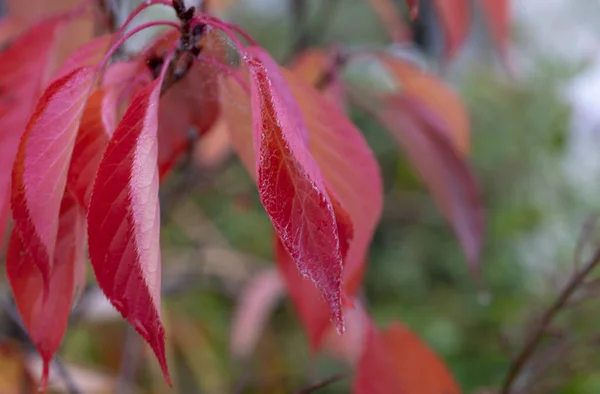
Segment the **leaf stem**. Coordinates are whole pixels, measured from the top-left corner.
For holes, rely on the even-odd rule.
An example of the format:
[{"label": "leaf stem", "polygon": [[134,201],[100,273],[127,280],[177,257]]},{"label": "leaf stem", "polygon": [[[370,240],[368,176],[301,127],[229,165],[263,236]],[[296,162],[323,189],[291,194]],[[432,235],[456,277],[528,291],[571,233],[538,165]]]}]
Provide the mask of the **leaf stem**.
[{"label": "leaf stem", "polygon": [[510,368],[501,390],[500,394],[510,394],[515,381],[535,352],[552,321],[563,308],[573,294],[600,261],[600,246],[588,261],[570,280],[558,296],[552,305],[547,309],[529,337],[522,349],[515,358]]}]

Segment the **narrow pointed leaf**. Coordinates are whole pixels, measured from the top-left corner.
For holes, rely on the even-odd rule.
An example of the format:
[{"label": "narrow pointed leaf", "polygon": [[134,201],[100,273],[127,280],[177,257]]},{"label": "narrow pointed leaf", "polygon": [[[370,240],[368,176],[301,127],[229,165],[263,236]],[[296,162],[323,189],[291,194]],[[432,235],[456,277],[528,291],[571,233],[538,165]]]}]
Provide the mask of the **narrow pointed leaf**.
[{"label": "narrow pointed leaf", "polygon": [[476,180],[464,158],[460,155],[447,137],[448,133],[443,131],[446,127],[439,117],[429,111],[421,102],[408,98],[397,96],[390,96],[385,99],[384,105],[378,114],[378,118],[397,140],[429,189],[436,203],[452,227],[461,245],[473,272],[478,273],[482,246],[485,220],[483,204]]},{"label": "narrow pointed leaf", "polygon": [[[361,132],[351,123],[340,109],[302,79],[306,76],[282,69],[282,75],[295,98],[308,130],[308,142],[310,153],[318,165],[325,179],[326,189],[334,209],[342,253],[345,257],[343,281],[344,289],[348,296],[352,296],[360,286],[364,269],[365,256],[382,210],[382,183],[378,165]],[[276,260],[286,280],[286,285],[307,331],[312,349],[319,350],[324,336],[329,327],[329,309],[318,293],[314,284],[289,268],[289,254],[276,252]],[[239,109],[243,104],[244,92],[233,82],[224,85],[223,100],[238,103],[234,106],[224,106],[223,110],[232,136],[232,142],[244,164],[252,174],[256,164],[250,133],[246,125],[250,122],[248,114]],[[348,253],[343,253],[347,246]]]},{"label": "narrow pointed leaf", "polygon": [[401,42],[406,41],[409,36],[409,31],[403,20],[398,6],[394,0],[368,0],[371,6],[387,31],[391,39],[395,42]]},{"label": "narrow pointed leaf", "polygon": [[295,262],[301,274],[313,280],[327,300],[334,320],[340,332],[344,328],[341,310],[342,262],[343,257],[340,245],[340,236],[333,206],[329,197],[322,174],[309,151],[307,129],[300,110],[277,65],[266,52],[256,47],[248,49],[252,57],[248,62],[250,77],[254,147],[257,156],[256,165],[257,179],[261,200],[283,244]]},{"label": "narrow pointed leaf", "polygon": [[157,141],[158,119],[158,104],[162,80],[157,79],[144,87],[135,97],[117,127],[101,160],[93,188],[88,214],[88,233],[90,257],[99,286],[110,301],[152,347],[167,379],[168,375],[165,352],[164,331],[160,316],[161,298],[161,260],[159,242],[160,214],[158,200],[158,189],[159,181],[157,165],[158,146]]},{"label": "narrow pointed leaf", "polygon": [[[44,362],[44,372],[41,385],[45,387],[48,376],[48,364],[59,347],[67,327],[68,318],[71,310],[77,281],[76,273],[83,264],[85,247],[85,214],[71,194],[67,192],[61,202],[57,245],[53,259],[53,264],[46,282],[34,257],[27,249],[18,233],[12,232],[9,243],[6,270],[16,304],[30,338],[38,350]],[[47,286],[48,292],[43,292]]]},{"label": "narrow pointed leaf", "polygon": [[13,171],[11,203],[15,225],[13,230],[19,233],[21,240],[38,265],[44,277],[49,275],[57,237],[59,210],[66,183],[67,174],[80,119],[93,81],[95,67],[81,67],[52,82],[39,99],[33,114],[22,137]]},{"label": "narrow pointed leaf", "polygon": [[63,25],[63,19],[54,18],[35,25],[20,36],[13,40],[9,46],[0,53],[0,240],[4,239],[8,216],[10,210],[11,172],[18,148],[20,139],[43,86],[47,81],[57,32]]}]

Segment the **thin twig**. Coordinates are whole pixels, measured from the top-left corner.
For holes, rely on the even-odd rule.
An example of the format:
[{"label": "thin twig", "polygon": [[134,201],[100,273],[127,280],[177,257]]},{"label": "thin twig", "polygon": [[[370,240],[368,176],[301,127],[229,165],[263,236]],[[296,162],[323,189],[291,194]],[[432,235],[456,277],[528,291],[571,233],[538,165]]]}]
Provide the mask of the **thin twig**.
[{"label": "thin twig", "polygon": [[578,288],[592,270],[597,266],[600,261],[600,247],[598,247],[594,254],[581,270],[574,275],[551,306],[546,311],[524,345],[522,349],[515,358],[510,368],[501,390],[501,394],[509,394],[516,379],[535,352],[555,316],[561,311],[568,301],[571,296]]},{"label": "thin twig", "polygon": [[309,394],[326,387],[343,379],[349,374],[346,372],[341,372],[329,378],[323,380],[303,389],[299,390],[296,394]]},{"label": "thin twig", "polygon": [[[84,394],[77,386],[71,376],[62,359],[57,354],[53,358],[52,363],[64,383],[69,394]],[[34,345],[29,337],[25,326],[17,310],[12,298],[5,299],[4,303],[4,307],[8,315],[15,324],[25,333],[30,345]]]},{"label": "thin twig", "polygon": [[578,238],[575,250],[573,262],[573,269],[576,270],[580,267],[582,261],[583,250],[586,244],[589,242],[595,227],[596,227],[598,219],[598,214],[593,214],[586,218]]}]

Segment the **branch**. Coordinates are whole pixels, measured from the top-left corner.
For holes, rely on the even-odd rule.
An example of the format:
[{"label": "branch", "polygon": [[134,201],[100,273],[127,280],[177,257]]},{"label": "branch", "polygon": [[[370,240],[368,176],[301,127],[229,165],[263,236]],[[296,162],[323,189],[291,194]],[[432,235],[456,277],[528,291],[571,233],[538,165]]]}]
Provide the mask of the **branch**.
[{"label": "branch", "polygon": [[325,379],[310,386],[300,390],[295,394],[309,394],[326,387],[343,379],[349,375],[345,372],[342,372],[332,376],[332,377]]},{"label": "branch", "polygon": [[500,394],[510,394],[513,385],[516,379],[524,368],[535,352],[552,321],[568,302],[570,298],[590,273],[597,266],[600,261],[600,247],[598,247],[588,262],[573,276],[554,302],[544,314],[524,345],[522,349],[515,358],[510,368],[501,390]]},{"label": "branch", "polygon": [[[62,359],[57,355],[55,355],[52,362],[65,385],[69,394],[83,394],[82,390],[79,390],[71,376]],[[4,307],[9,317],[26,335],[27,340],[32,347],[34,345],[29,336],[22,320],[11,297],[10,299],[4,301]]]}]

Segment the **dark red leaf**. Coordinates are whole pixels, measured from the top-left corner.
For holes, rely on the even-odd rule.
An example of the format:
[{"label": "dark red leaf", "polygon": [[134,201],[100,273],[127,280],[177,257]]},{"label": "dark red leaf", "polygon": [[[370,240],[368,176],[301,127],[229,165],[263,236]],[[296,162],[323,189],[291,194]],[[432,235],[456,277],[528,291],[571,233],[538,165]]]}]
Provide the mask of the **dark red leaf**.
[{"label": "dark red leaf", "polygon": [[47,281],[43,276],[34,257],[28,250],[17,232],[12,232],[8,246],[6,271],[18,310],[22,318],[30,338],[40,353],[44,363],[44,370],[41,385],[45,387],[48,375],[48,365],[59,346],[65,333],[77,282],[76,273],[83,264],[85,256],[85,213],[76,202],[74,196],[67,192],[61,202],[57,242],[52,266]]},{"label": "dark red leaf", "polygon": [[343,331],[344,327],[341,306],[342,282],[342,252],[334,208],[326,188],[325,181],[309,150],[307,128],[299,108],[277,65],[268,54],[259,48],[253,47],[247,50],[251,58],[247,62],[250,74],[253,131],[255,152],[258,156],[256,163],[257,179],[261,200],[285,248],[289,253],[302,275],[312,279],[327,300],[334,320],[339,331]]},{"label": "dark red leaf", "polygon": [[434,352],[417,337],[399,323],[394,323],[385,332],[378,332],[375,327],[371,324],[367,332],[363,355],[358,363],[354,386],[354,394],[459,394],[460,390],[444,363],[440,360]]},{"label": "dark red leaf", "polygon": [[35,106],[36,100],[49,75],[56,33],[63,25],[64,20],[56,18],[44,21],[32,27],[22,35],[17,38],[4,50],[0,54],[0,240],[3,240],[10,208],[11,172],[18,148],[20,139],[29,118]]},{"label": "dark red leaf", "polygon": [[381,122],[392,134],[403,148],[411,163],[418,171],[423,181],[427,186],[441,211],[454,229],[473,271],[478,273],[482,244],[485,218],[482,200],[476,180],[471,171],[468,164],[449,140],[447,126],[436,113],[431,111],[419,101],[411,98],[394,95],[385,99],[384,105],[378,115]]},{"label": "dark red leaf", "polygon": [[160,78],[147,85],[135,96],[116,129],[101,160],[93,188],[88,214],[88,233],[90,258],[99,286],[110,301],[152,347],[163,370],[165,377],[169,381],[165,352],[164,331],[160,316],[161,298],[161,260],[159,243],[160,217],[158,198],[159,177],[157,165],[158,145],[157,141],[158,119],[157,111],[162,81]]}]

